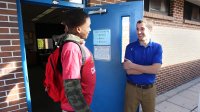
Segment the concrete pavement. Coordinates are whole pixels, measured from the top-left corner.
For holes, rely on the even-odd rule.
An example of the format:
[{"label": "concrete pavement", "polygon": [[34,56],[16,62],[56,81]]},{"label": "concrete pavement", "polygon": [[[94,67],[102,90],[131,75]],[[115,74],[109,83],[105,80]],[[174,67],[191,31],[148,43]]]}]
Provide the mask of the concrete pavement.
[{"label": "concrete pavement", "polygon": [[198,111],[198,107],[200,91],[200,78],[196,78],[198,79],[195,79],[174,89],[167,92],[156,97],[156,112],[196,112],[200,112],[200,110]]}]

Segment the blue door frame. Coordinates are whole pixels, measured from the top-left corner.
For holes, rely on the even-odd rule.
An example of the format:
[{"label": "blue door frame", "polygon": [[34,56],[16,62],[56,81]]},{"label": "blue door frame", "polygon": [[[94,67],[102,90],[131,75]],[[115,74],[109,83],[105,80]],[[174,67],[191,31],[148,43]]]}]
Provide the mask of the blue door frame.
[{"label": "blue door frame", "polygon": [[[121,29],[121,20],[123,16],[130,16],[130,41],[136,40],[135,26],[136,20],[143,18],[143,2],[139,1],[134,2],[130,2],[108,5],[104,5],[96,7],[91,7],[85,10],[87,11],[91,10],[95,10],[100,7],[107,8],[108,14],[96,15],[91,15],[91,19],[92,23],[91,28],[93,30],[110,29],[111,35],[110,45],[111,51],[111,57],[110,61],[95,60],[96,67],[97,73],[97,83],[92,104],[91,107],[94,112],[123,112],[124,99],[125,81],[125,75],[121,63],[121,43],[122,40],[121,35],[122,34]],[[27,66],[26,53],[25,46],[24,35],[21,7],[21,2],[39,5],[45,5],[61,7],[74,8],[85,8],[85,4],[87,3],[87,0],[83,0],[83,4],[70,3],[63,0],[59,0],[59,4],[52,4],[52,0],[16,0],[17,6],[18,21],[20,38],[20,43],[23,69],[27,103],[28,107],[28,112],[32,112],[30,92],[28,75]],[[94,47],[93,40],[94,36],[92,30],[85,45],[94,53]]]},{"label": "blue door frame", "polygon": [[86,3],[87,3],[87,0],[83,0],[83,4],[80,4],[67,2],[63,0],[59,0],[59,4],[52,4],[52,0],[16,0],[17,8],[18,23],[19,31],[20,41],[20,45],[22,60],[22,65],[24,77],[25,88],[26,94],[26,99],[28,110],[28,112],[32,112],[31,100],[30,93],[29,81],[28,74],[27,66],[26,51],[24,38],[24,34],[23,23],[22,16],[21,3],[27,3],[31,4],[40,5],[52,6],[61,7],[66,8],[64,7],[71,8],[84,8]]},{"label": "blue door frame", "polygon": [[16,1],[17,5],[17,9],[18,21],[19,30],[20,40],[20,45],[22,60],[22,65],[24,77],[25,88],[26,94],[26,99],[28,108],[28,112],[32,112],[31,101],[30,92],[29,83],[28,74],[27,67],[26,54],[25,45],[23,27],[22,17],[21,6],[20,0],[18,0]]}]

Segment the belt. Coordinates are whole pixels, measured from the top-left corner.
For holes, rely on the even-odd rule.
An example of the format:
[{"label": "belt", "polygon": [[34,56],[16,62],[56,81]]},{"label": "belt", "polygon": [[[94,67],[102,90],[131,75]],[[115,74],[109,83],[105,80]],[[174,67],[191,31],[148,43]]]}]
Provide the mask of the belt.
[{"label": "belt", "polygon": [[128,83],[142,89],[147,89],[152,88],[154,84],[136,84],[132,82],[128,81],[127,80]]}]

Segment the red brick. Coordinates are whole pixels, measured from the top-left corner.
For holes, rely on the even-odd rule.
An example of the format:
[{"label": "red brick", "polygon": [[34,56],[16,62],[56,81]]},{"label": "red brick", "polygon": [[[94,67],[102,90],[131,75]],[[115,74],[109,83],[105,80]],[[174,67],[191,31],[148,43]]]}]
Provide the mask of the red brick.
[{"label": "red brick", "polygon": [[12,68],[13,66],[13,64],[11,63],[4,63],[0,64],[0,69],[7,68]]},{"label": "red brick", "polygon": [[6,8],[6,3],[0,3],[0,8]]},{"label": "red brick", "polygon": [[93,6],[98,5],[102,2],[94,0],[93,0],[91,0],[89,4],[91,6],[92,5]]},{"label": "red brick", "polygon": [[3,91],[12,90],[15,85],[10,85],[6,86],[0,86],[0,91]]},{"label": "red brick", "polygon": [[12,111],[13,112],[28,112],[28,109],[26,108],[20,108],[20,109]]},{"label": "red brick", "polygon": [[7,68],[9,69],[4,69],[4,73],[8,74],[18,72],[22,72],[22,68]]},{"label": "red brick", "polygon": [[13,89],[6,91],[7,94],[11,95],[15,94],[19,94],[20,92],[19,91],[19,87],[18,89],[16,84],[13,88]]},{"label": "red brick", "polygon": [[26,97],[26,93],[20,93],[19,96],[19,98],[23,98]]},{"label": "red brick", "polygon": [[14,94],[25,93],[25,89],[24,88],[20,88],[18,89],[13,89],[9,91],[7,91],[7,94],[11,94],[10,95]]},{"label": "red brick", "polygon": [[115,3],[115,0],[103,0],[105,1],[113,3]]},{"label": "red brick", "polygon": [[17,18],[18,17],[10,16],[9,17],[10,22],[11,21],[16,21],[14,22],[18,21]]},{"label": "red brick", "polygon": [[20,40],[12,40],[12,45],[20,45]]},{"label": "red brick", "polygon": [[10,31],[11,29],[11,33],[19,33],[19,30],[17,29],[12,29],[11,27]]},{"label": "red brick", "polygon": [[19,100],[15,100],[13,101],[9,101],[9,106],[16,105],[20,103],[20,101]]},{"label": "red brick", "polygon": [[0,108],[3,108],[8,106],[6,102],[2,103],[0,103]]},{"label": "red brick", "polygon": [[12,4],[8,3],[8,8],[11,9],[16,9],[16,7],[17,9],[16,4]]},{"label": "red brick", "polygon": [[19,109],[19,106],[17,105],[13,106],[4,108],[0,108],[0,111],[2,112],[6,112]]},{"label": "red brick", "polygon": [[6,96],[6,101],[12,101],[18,99],[18,95],[16,94],[14,95],[10,95]]},{"label": "red brick", "polygon": [[0,53],[0,57],[8,57],[12,56],[12,53],[10,52],[5,52],[1,51]]},{"label": "red brick", "polygon": [[17,79],[7,80],[5,81],[7,85],[8,84],[14,84],[24,82],[24,79],[23,78],[19,78]]},{"label": "red brick", "polygon": [[24,86],[25,88],[24,84],[22,89],[21,87],[19,90],[20,93],[25,92],[26,92]]},{"label": "red brick", "polygon": [[22,62],[16,62],[14,65],[14,67],[21,67],[22,66]]},{"label": "red brick", "polygon": [[20,50],[20,46],[2,46],[1,49],[3,51],[19,51]]},{"label": "red brick", "polygon": [[7,28],[0,28],[0,33],[9,33],[9,29]]},{"label": "red brick", "polygon": [[[0,97],[2,97],[6,96],[6,92],[0,92]],[[1,108],[1,107],[0,106],[0,108]]]},{"label": "red brick", "polygon": [[21,61],[21,57],[12,57],[10,58],[2,58],[3,63],[9,62],[20,61]]},{"label": "red brick", "polygon": [[15,51],[14,53],[13,51],[13,56],[21,56],[21,52],[19,51]]},{"label": "red brick", "polygon": [[0,39],[19,39],[19,35],[0,35]]},{"label": "red brick", "polygon": [[22,108],[27,107],[27,103],[22,103],[21,105],[20,103],[20,108]]},{"label": "red brick", "polygon": [[17,15],[17,10],[8,10],[0,9],[0,14],[11,15]]},{"label": "red brick", "polygon": [[5,22],[0,22],[0,27],[18,27],[18,23]]},{"label": "red brick", "polygon": [[16,75],[16,79],[17,78],[23,77],[23,73],[17,73]]},{"label": "red brick", "polygon": [[[0,86],[3,86],[4,85],[4,81],[0,81]],[[1,77],[0,80],[1,78],[1,80],[5,78]]]},{"label": "red brick", "polygon": [[8,17],[6,16],[1,16],[0,14],[0,21],[8,21]]},{"label": "red brick", "polygon": [[[24,84],[25,83],[21,83],[17,85],[19,87],[17,88],[22,88],[23,90]],[[22,90],[22,92],[23,92],[23,91]]]},{"label": "red brick", "polygon": [[0,45],[11,45],[10,40],[0,40]]},{"label": "red brick", "polygon": [[21,98],[23,99],[18,100],[18,104],[21,103],[25,103],[26,102],[26,98]]},{"label": "red brick", "polygon": [[14,75],[15,74],[10,74],[6,75],[2,77],[4,80],[8,79],[15,78]]}]

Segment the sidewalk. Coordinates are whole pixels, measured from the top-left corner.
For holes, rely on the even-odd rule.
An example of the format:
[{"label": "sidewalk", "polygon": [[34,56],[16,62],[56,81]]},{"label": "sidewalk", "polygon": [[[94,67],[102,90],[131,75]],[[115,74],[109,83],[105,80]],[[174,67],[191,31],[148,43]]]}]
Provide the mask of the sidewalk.
[{"label": "sidewalk", "polygon": [[200,91],[200,78],[198,78],[196,79],[191,81],[176,88],[167,92],[156,97],[156,112],[198,112],[198,107]]}]

